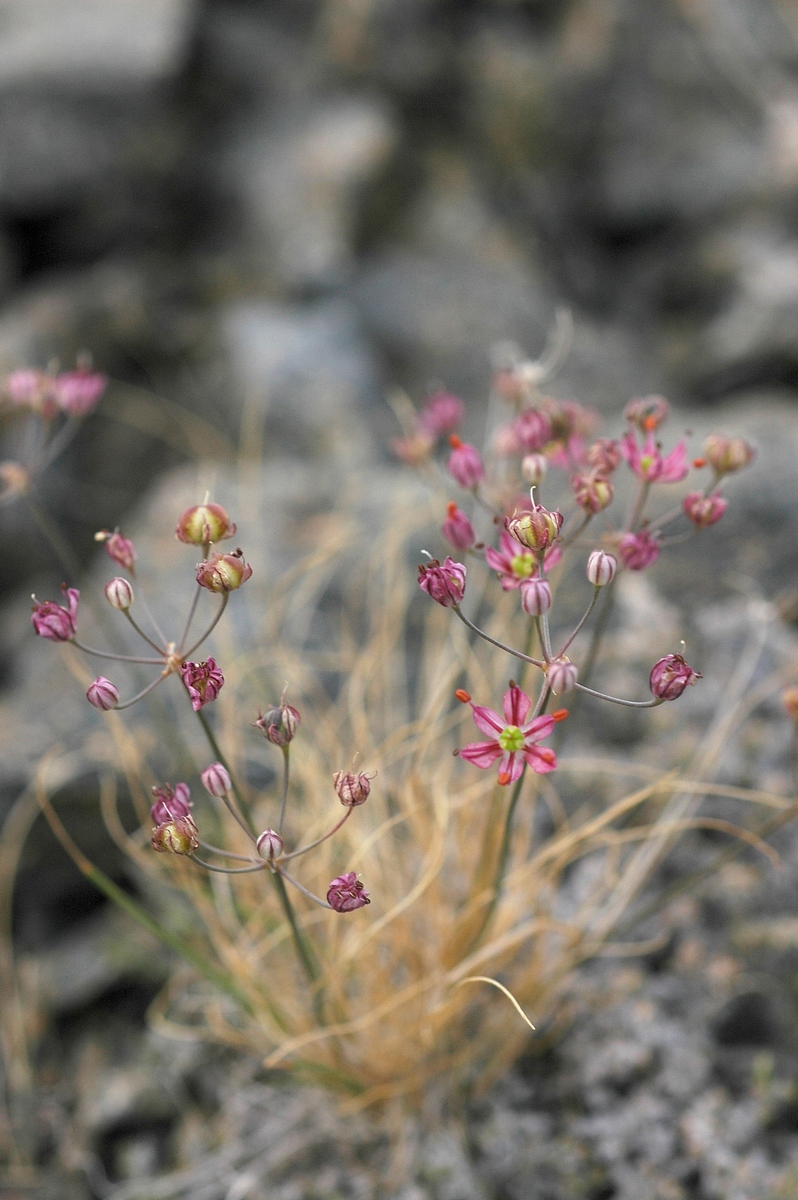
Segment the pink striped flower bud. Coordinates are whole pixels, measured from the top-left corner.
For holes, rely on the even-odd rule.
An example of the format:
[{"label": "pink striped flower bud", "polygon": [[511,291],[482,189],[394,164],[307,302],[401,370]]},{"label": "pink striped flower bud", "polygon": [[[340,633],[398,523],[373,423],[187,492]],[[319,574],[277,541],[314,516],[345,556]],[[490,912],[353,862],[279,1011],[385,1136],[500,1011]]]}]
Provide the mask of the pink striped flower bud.
[{"label": "pink striped flower bud", "polygon": [[227,795],[232,790],[232,783],[229,773],[221,763],[217,762],[210,765],[201,772],[201,781],[206,790],[214,797],[221,798]]},{"label": "pink striped flower bud", "polygon": [[272,744],[282,747],[286,746],[294,737],[301,720],[298,710],[287,703],[283,699],[280,704],[268,708],[265,713],[259,715],[258,719],[253,725],[260,730],[263,734]]},{"label": "pink striped flower bud", "polygon": [[535,577],[522,581],[519,587],[522,607],[527,614],[538,617],[549,611],[552,603],[552,596],[550,586],[546,580]]},{"label": "pink striped flower bud", "polygon": [[236,531],[236,526],[230,519],[226,511],[221,505],[208,503],[191,507],[182,514],[176,528],[176,537],[183,542],[198,545],[206,545],[232,537]]},{"label": "pink striped flower bud", "polygon": [[448,469],[458,484],[465,489],[471,489],[475,487],[484,479],[485,471],[481,456],[477,448],[470,444],[462,442],[456,435],[451,435],[450,440],[452,451],[448,461]]},{"label": "pink striped flower bud", "polygon": [[119,692],[115,685],[105,677],[97,677],[90,685],[86,693],[88,701],[96,708],[103,711],[111,710],[117,707],[119,700]]},{"label": "pink striped flower bud", "polygon": [[574,689],[578,679],[578,669],[568,658],[563,658],[552,661],[547,670],[546,679],[551,691],[557,696]]},{"label": "pink striped flower bud", "polygon": [[755,455],[755,450],[747,441],[741,438],[731,438],[721,435],[710,435],[707,439],[704,446],[704,456],[719,475],[732,473],[744,468],[752,461]]},{"label": "pink striped flower bud", "polygon": [[238,588],[252,576],[252,568],[244,559],[242,550],[238,549],[234,552],[226,554],[216,554],[206,561],[197,565],[196,579],[198,584],[215,593],[227,593]]},{"label": "pink striped flower bud", "polygon": [[451,502],[447,507],[447,519],[444,523],[441,530],[444,537],[458,550],[467,550],[474,546],[476,535],[472,524],[466,515],[455,503]]},{"label": "pink striped flower bud", "polygon": [[637,571],[644,570],[655,562],[660,553],[660,544],[647,530],[643,529],[636,533],[626,533],[620,540],[618,550],[621,561],[627,569]]},{"label": "pink striped flower bud", "polygon": [[727,508],[727,501],[719,492],[715,492],[708,496],[699,491],[688,494],[682,502],[684,512],[690,521],[699,529],[710,526],[720,520]]},{"label": "pink striped flower bud", "polygon": [[612,582],[618,567],[617,559],[613,555],[600,550],[595,550],[590,554],[587,564],[587,579],[596,587],[603,587]]},{"label": "pink striped flower bud", "polygon": [[355,807],[365,803],[370,793],[371,781],[375,776],[364,773],[358,773],[339,771],[334,774],[333,782],[335,790],[344,807]]},{"label": "pink striped flower bud", "polygon": [[256,847],[260,856],[268,861],[275,859],[283,852],[284,844],[282,837],[275,830],[268,828],[257,838]]},{"label": "pink striped flower bud", "polygon": [[132,588],[129,582],[122,577],[115,577],[105,585],[105,595],[110,605],[120,611],[126,611],[131,607],[134,598]]},{"label": "pink striped flower bud", "polygon": [[601,476],[577,476],[572,477],[571,483],[577,505],[585,511],[594,514],[600,512],[612,502],[614,492],[612,484],[606,479]]},{"label": "pink striped flower bud", "polygon": [[193,820],[190,816],[183,816],[158,826],[152,833],[151,844],[155,851],[188,856],[195,852],[199,848],[198,832]]},{"label": "pink striped flower bud", "polygon": [[135,548],[131,540],[125,537],[117,530],[113,532],[102,530],[94,535],[94,540],[103,543],[107,554],[119,567],[132,573],[134,569],[136,558]]},{"label": "pink striped flower bud", "polygon": [[545,551],[557,539],[563,520],[562,514],[556,510],[550,511],[536,504],[531,511],[521,511],[505,521],[506,529],[516,540],[529,549],[539,552]]},{"label": "pink striped flower bud", "polygon": [[442,566],[435,558],[427,564],[420,564],[418,568],[418,585],[435,601],[445,607],[453,607],[460,604],[464,595],[466,580],[466,569],[464,565],[456,562],[447,556]]},{"label": "pink striped flower bud", "polygon": [[701,676],[688,665],[683,656],[676,654],[669,654],[658,661],[651,670],[650,677],[650,689],[653,695],[661,700],[669,701],[674,700],[681,696],[687,686],[692,686]]},{"label": "pink striped flower bud", "polygon": [[540,485],[547,474],[548,466],[548,461],[543,454],[535,453],[525,455],[521,463],[521,473],[526,483],[534,487]]},{"label": "pink striped flower bud", "polygon": [[190,815],[191,805],[190,790],[185,782],[179,782],[173,788],[168,783],[151,788],[154,800],[150,810],[152,820],[156,826]]},{"label": "pink striped flower bud", "polygon": [[62,591],[69,607],[65,608],[51,601],[39,602],[33,597],[33,607],[31,622],[37,635],[56,641],[69,641],[76,636],[76,624],[80,591],[62,584]]},{"label": "pink striped flower bud", "polygon": [[365,890],[363,885],[357,878],[355,872],[348,872],[332,880],[329,886],[327,894],[327,900],[333,910],[342,913],[356,910],[370,903],[369,893]]}]

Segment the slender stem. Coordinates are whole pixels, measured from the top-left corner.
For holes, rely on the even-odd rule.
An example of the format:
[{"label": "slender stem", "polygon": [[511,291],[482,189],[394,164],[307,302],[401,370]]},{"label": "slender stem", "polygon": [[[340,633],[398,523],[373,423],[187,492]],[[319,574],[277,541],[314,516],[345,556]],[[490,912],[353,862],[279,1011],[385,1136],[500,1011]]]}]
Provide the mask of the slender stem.
[{"label": "slender stem", "polygon": [[[299,928],[293,908],[285,886],[285,881],[282,874],[279,870],[273,870],[271,874],[285,915],[290,927],[298,957],[311,984],[315,985],[321,973],[311,944]],[[320,1024],[323,1024],[323,1000],[320,992],[316,991],[313,998],[314,1011]]]},{"label": "slender stem", "polygon": [[68,419],[54,435],[47,446],[42,457],[35,465],[36,474],[40,475],[67,447],[74,438],[80,427],[80,421]]},{"label": "slender stem", "polygon": [[622,706],[636,708],[650,708],[657,707],[665,701],[656,697],[649,701],[641,701],[637,702],[615,697],[592,689],[578,682],[575,686],[577,690],[593,696]]},{"label": "slender stem", "polygon": [[79,649],[86,653],[98,657],[118,661],[149,665],[163,665],[164,660],[163,656],[156,659],[122,655],[116,653],[104,652],[88,646],[82,643],[75,638],[71,638],[71,643]]},{"label": "slender stem", "polygon": [[243,855],[230,852],[206,842],[202,839],[198,838],[199,845],[204,849],[228,858],[251,863],[253,860],[251,856]]},{"label": "slender stem", "polygon": [[250,839],[256,842],[257,840],[253,831],[244,821],[230,801],[228,794],[221,797],[223,802],[235,820]]},{"label": "slender stem", "polygon": [[128,609],[122,609],[124,615],[134,629],[157,653],[165,653],[165,646],[160,646],[151,639],[138,625],[130,613]]},{"label": "slender stem", "polygon": [[229,600],[229,593],[224,593],[221,605],[216,615],[207,629],[197,642],[181,656],[187,658],[196,651],[201,644],[209,637],[221,618],[225,610]]},{"label": "slender stem", "polygon": [[194,616],[201,592],[201,585],[197,583],[185,624],[177,648],[179,653],[181,653],[191,625]]},{"label": "slender stem", "polygon": [[168,640],[164,634],[148,604],[140,580],[131,569],[131,575],[136,579],[137,589],[137,598],[141,604],[157,635],[164,646],[168,646]]},{"label": "slender stem", "polygon": [[189,856],[194,863],[212,872],[233,875],[258,872],[267,868],[268,864],[265,862],[251,866],[242,868],[226,868],[217,866],[206,862],[198,858],[195,853]]},{"label": "slender stem", "polygon": [[202,726],[210,746],[218,761],[227,771],[231,778],[233,792],[241,812],[246,821],[248,835],[257,839],[257,832],[252,821],[247,804],[234,778],[228,762],[217,742],[209,723],[202,710],[198,710],[196,714]]},{"label": "slender stem", "polygon": [[82,575],[82,565],[61,533],[46,511],[33,496],[29,491],[22,493],[22,497],[39,529],[69,575],[76,580]]},{"label": "slender stem", "polygon": [[452,608],[464,624],[479,636],[491,644],[517,658],[538,667],[542,668],[545,664],[541,660],[530,656],[514,649],[495,639],[480,629],[463,614],[459,606],[456,605]]},{"label": "slender stem", "polygon": [[324,908],[332,910],[331,905],[314,894],[280,866],[278,864],[275,869],[286,879],[301,892],[315,903]]},{"label": "slender stem", "polygon": [[551,661],[552,656],[552,649],[548,617],[547,613],[542,613],[539,619],[539,634],[543,648],[545,658],[547,663]]},{"label": "slender stem", "polygon": [[651,485],[650,482],[640,479],[638,490],[633,506],[626,523],[626,527],[627,531],[633,531],[641,517],[647,500]]},{"label": "slender stem", "polygon": [[350,805],[346,810],[343,817],[338,821],[334,827],[325,834],[309,844],[288,854],[280,855],[277,861],[279,865],[283,862],[303,855],[334,835],[343,825],[351,815],[353,809]]},{"label": "slender stem", "polygon": [[290,747],[287,743],[282,748],[284,762],[283,767],[283,777],[281,802],[278,825],[278,833],[282,833],[286,810],[290,776]]},{"label": "slender stem", "polygon": [[558,653],[558,657],[563,656],[581,630],[592,612],[601,590],[600,586],[596,586],[587,610],[573,631],[563,644]]},{"label": "slender stem", "polygon": [[115,711],[121,711],[130,707],[152,691],[166,678],[166,673],[162,673],[151,683],[130,699],[122,703],[117,705]]}]

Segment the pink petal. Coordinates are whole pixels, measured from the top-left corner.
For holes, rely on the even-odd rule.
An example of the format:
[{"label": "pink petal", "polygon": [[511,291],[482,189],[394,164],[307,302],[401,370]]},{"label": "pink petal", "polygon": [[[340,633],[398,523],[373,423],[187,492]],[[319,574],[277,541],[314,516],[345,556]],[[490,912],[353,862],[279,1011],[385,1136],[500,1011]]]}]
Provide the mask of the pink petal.
[{"label": "pink petal", "polygon": [[554,752],[544,748],[548,753],[544,755],[536,746],[523,750],[523,757],[534,772],[539,774],[548,773],[556,769],[557,764]]},{"label": "pink petal", "polygon": [[486,707],[472,704],[472,710],[474,721],[480,731],[490,736],[500,733],[506,725],[498,713]]},{"label": "pink petal", "polygon": [[689,470],[689,466],[687,462],[687,445],[682,441],[675,447],[673,451],[662,460],[661,468],[658,478],[660,482],[678,482],[685,478]]},{"label": "pink petal", "polygon": [[499,778],[501,786],[506,786],[508,783],[516,781],[523,774],[524,764],[521,754],[514,752],[506,752],[499,766]]},{"label": "pink petal", "polygon": [[548,549],[544,555],[544,571],[547,572],[554,568],[562,560],[563,551],[559,544],[555,544]]},{"label": "pink petal", "polygon": [[459,756],[481,769],[486,769],[492,765],[502,752],[497,742],[490,742],[469,744],[460,749]]},{"label": "pink petal", "polygon": [[639,470],[640,453],[634,436],[630,429],[621,438],[620,445],[623,456],[630,468],[637,474]]},{"label": "pink petal", "polygon": [[489,547],[485,551],[485,558],[488,566],[497,571],[503,573],[509,571],[509,563],[506,556]]},{"label": "pink petal", "polygon": [[503,710],[508,725],[522,726],[531,706],[531,700],[518,686],[511,686],[503,696]]},{"label": "pink petal", "polygon": [[535,718],[527,725],[522,727],[525,737],[525,743],[530,745],[548,736],[553,730],[555,724],[553,718],[549,715],[544,714]]},{"label": "pink petal", "polygon": [[519,552],[518,547],[519,543],[508,533],[504,530],[500,535],[500,546],[503,554],[508,565]]}]

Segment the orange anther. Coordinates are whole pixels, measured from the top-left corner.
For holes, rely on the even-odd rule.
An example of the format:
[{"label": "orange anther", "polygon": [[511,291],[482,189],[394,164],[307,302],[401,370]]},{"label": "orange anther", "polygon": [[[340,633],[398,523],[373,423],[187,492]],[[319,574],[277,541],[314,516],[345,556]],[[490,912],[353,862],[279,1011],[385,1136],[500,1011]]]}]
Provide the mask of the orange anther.
[{"label": "orange anther", "polygon": [[655,430],[658,423],[656,417],[649,415],[643,419],[643,429],[647,432]]},{"label": "orange anther", "polygon": [[566,709],[559,709],[551,714],[553,721],[557,723],[562,721],[566,719],[569,715],[569,711]]},{"label": "orange anther", "polygon": [[471,697],[469,693],[462,689],[457,689],[454,694],[457,699],[462,703],[468,703],[471,701]]},{"label": "orange anther", "polygon": [[502,772],[498,776],[498,783],[502,786],[506,786],[511,781],[511,777],[509,773]]},{"label": "orange anther", "polygon": [[453,517],[457,511],[457,506],[455,502],[449,502],[447,506],[447,512],[449,517]]},{"label": "orange anther", "polygon": [[706,464],[707,460],[702,457],[693,459],[693,466],[696,468],[703,468]]},{"label": "orange anther", "polygon": [[461,448],[463,444],[461,439],[455,434],[451,434],[449,438],[450,446],[455,449]]}]

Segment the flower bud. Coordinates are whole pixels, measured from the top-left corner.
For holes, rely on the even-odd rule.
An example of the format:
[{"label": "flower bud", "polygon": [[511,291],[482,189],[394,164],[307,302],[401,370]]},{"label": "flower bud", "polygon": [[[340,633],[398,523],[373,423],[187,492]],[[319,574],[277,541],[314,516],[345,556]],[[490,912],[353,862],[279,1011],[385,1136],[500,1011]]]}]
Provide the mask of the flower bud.
[{"label": "flower bud", "polygon": [[574,476],[571,481],[577,505],[585,511],[594,514],[600,512],[612,502],[614,492],[612,484],[606,479],[601,476]]},{"label": "flower bud", "polygon": [[442,527],[443,536],[458,550],[468,550],[473,546],[476,540],[476,535],[472,524],[466,515],[453,503],[449,503],[447,510],[448,516]]},{"label": "flower bud", "polygon": [[550,586],[546,580],[535,577],[522,581],[519,588],[522,606],[525,612],[532,616],[539,617],[550,610],[552,602],[552,596]]},{"label": "flower bud", "polygon": [[706,497],[701,491],[695,491],[685,496],[682,503],[684,512],[690,521],[699,529],[707,527],[720,520],[727,508],[727,501],[718,491]]},{"label": "flower bud", "polygon": [[120,567],[130,572],[134,570],[135,561],[137,556],[132,541],[124,536],[117,530],[112,533],[103,529],[94,535],[95,541],[104,543],[106,552],[111,559]]},{"label": "flower bud", "polygon": [[574,689],[578,679],[578,670],[575,664],[566,658],[553,660],[547,669],[546,679],[551,691],[557,696]]},{"label": "flower bud", "polygon": [[204,545],[217,542],[233,536],[236,531],[236,525],[232,523],[225,509],[219,504],[203,504],[189,508],[181,515],[176,530],[176,537],[185,543]]},{"label": "flower bud", "polygon": [[484,478],[485,472],[481,456],[477,448],[470,444],[462,442],[460,438],[452,434],[450,441],[452,452],[448,461],[448,469],[458,484],[463,488],[471,489],[477,486]]},{"label": "flower bud", "polygon": [[791,686],[782,691],[781,698],[783,706],[786,712],[794,721],[798,722],[798,686]]},{"label": "flower bud", "polygon": [[370,903],[369,893],[365,891],[363,884],[358,880],[355,872],[348,872],[332,880],[329,886],[327,894],[327,900],[333,910],[343,913],[356,910]]},{"label": "flower bud", "polygon": [[181,816],[176,819],[157,826],[152,835],[151,842],[152,848],[156,851],[188,856],[198,849],[199,845],[197,828],[190,816]]},{"label": "flower bud", "polygon": [[562,515],[558,510],[550,511],[537,504],[531,511],[521,511],[505,521],[506,530],[521,544],[534,551],[544,551],[558,538],[563,519]]},{"label": "flower bud", "polygon": [[650,675],[650,689],[653,695],[659,699],[667,701],[674,700],[681,696],[687,686],[692,685],[702,676],[693,670],[680,654],[669,654],[657,662],[652,669]]},{"label": "flower bud", "polygon": [[462,423],[465,412],[464,402],[458,397],[443,390],[439,390],[432,394],[427,400],[419,416],[419,425],[420,429],[434,436],[450,433]]},{"label": "flower bud", "polygon": [[586,571],[587,577],[590,583],[597,587],[603,587],[612,582],[618,567],[617,559],[613,555],[600,550],[595,550],[589,555]]},{"label": "flower bud", "polygon": [[626,420],[638,426],[641,431],[648,432],[655,430],[665,421],[669,413],[669,404],[662,396],[647,396],[649,397],[631,400],[624,410],[624,416]]},{"label": "flower bud", "polygon": [[193,710],[197,713],[205,704],[215,700],[224,684],[224,677],[213,658],[209,657],[207,661],[199,663],[189,662],[184,662],[180,669],[181,678],[189,694]]},{"label": "flower bud", "polygon": [[90,685],[86,693],[88,701],[96,708],[103,711],[107,711],[116,708],[119,701],[119,692],[115,685],[105,677],[97,677]]},{"label": "flower bud", "polygon": [[513,423],[513,427],[518,443],[522,450],[529,452],[536,452],[552,439],[552,428],[550,420],[543,412],[531,408],[523,411]]},{"label": "flower bud", "polygon": [[356,773],[339,771],[334,774],[333,782],[335,790],[344,807],[355,807],[365,803],[370,793],[371,781],[375,776],[364,773]]},{"label": "flower bud", "polygon": [[586,453],[586,461],[593,469],[596,474],[605,477],[613,473],[621,462],[622,454],[619,443],[613,439],[599,439],[589,447]]},{"label": "flower bud", "polygon": [[196,582],[214,593],[227,593],[238,588],[252,576],[252,567],[244,561],[242,550],[238,549],[234,552],[227,554],[216,554],[206,561],[197,565]]},{"label": "flower bud", "polygon": [[190,790],[184,782],[178,782],[173,789],[168,783],[152,787],[152,793],[155,798],[150,810],[151,816],[155,825],[159,826],[183,817],[190,816],[191,805]]},{"label": "flower bud", "polygon": [[258,720],[254,724],[272,744],[282,747],[286,746],[294,737],[301,720],[300,714],[297,709],[287,704],[282,700],[280,704],[269,708],[263,714],[259,714]]},{"label": "flower bud", "polygon": [[718,475],[722,475],[735,472],[747,466],[755,456],[755,450],[747,441],[741,438],[731,438],[721,435],[710,435],[707,439],[704,446],[704,455]]},{"label": "flower bud", "polygon": [[205,768],[200,777],[204,787],[214,797],[221,798],[225,796],[231,791],[232,783],[229,773],[221,763],[216,762]]},{"label": "flower bud", "polygon": [[105,594],[108,601],[111,606],[121,611],[127,611],[131,606],[133,602],[133,592],[130,583],[122,577],[115,577],[105,586]]},{"label": "flower bud", "polygon": [[526,483],[534,487],[540,485],[545,477],[548,469],[548,461],[544,455],[539,453],[526,454],[521,463],[521,473]]},{"label": "flower bud", "polygon": [[56,641],[69,641],[76,636],[76,624],[80,592],[76,589],[67,587],[63,583],[62,590],[68,605],[66,609],[52,601],[39,602],[34,598],[31,622],[37,635]]},{"label": "flower bud", "polygon": [[283,852],[284,844],[282,837],[275,830],[268,828],[258,838],[256,844],[257,851],[261,857],[267,860],[272,860],[277,857]]},{"label": "flower bud", "polygon": [[420,564],[418,568],[418,584],[435,601],[445,607],[453,607],[460,604],[464,595],[466,580],[466,569],[464,565],[456,562],[447,556],[443,564],[434,558],[427,564]]},{"label": "flower bud", "polygon": [[627,569],[638,571],[643,570],[654,563],[660,554],[660,543],[644,528],[637,533],[630,533],[624,534],[619,543],[618,550],[621,561]]}]

